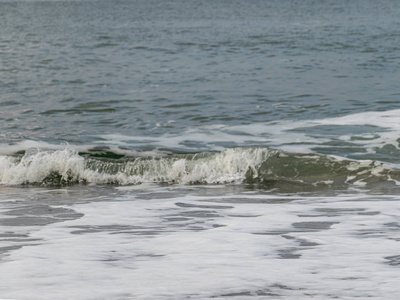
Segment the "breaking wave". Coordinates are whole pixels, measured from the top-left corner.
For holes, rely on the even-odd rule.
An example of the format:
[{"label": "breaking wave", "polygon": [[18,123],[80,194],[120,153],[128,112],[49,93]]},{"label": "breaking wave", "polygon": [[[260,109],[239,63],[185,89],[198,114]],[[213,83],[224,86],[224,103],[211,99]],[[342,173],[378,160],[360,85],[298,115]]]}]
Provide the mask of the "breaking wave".
[{"label": "breaking wave", "polygon": [[221,152],[207,152],[195,154],[172,154],[159,157],[134,157],[120,156],[110,152],[105,155],[97,155],[86,153],[79,153],[74,150],[67,148],[60,150],[43,150],[31,149],[19,154],[0,156],[0,183],[4,185],[19,185],[28,184],[51,185],[86,184],[107,184],[130,185],[139,184],[147,182],[177,184],[224,184],[228,183],[245,184],[257,184],[265,186],[284,185],[329,186],[366,186],[376,183],[389,183],[395,185],[400,184],[400,170],[394,166],[375,161],[367,160],[357,161],[316,154],[292,153],[266,148],[239,148],[227,149]]}]

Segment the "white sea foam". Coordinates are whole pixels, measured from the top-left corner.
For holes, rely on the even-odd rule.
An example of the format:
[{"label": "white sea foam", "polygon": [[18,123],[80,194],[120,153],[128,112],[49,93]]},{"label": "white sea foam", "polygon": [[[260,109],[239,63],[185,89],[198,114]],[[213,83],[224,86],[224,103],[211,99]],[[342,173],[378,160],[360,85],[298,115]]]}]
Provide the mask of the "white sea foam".
[{"label": "white sea foam", "polygon": [[77,152],[82,152],[86,153],[96,151],[102,152],[103,151],[108,151],[119,155],[123,155],[139,157],[148,157],[146,156],[160,157],[169,154],[169,152],[155,149],[147,151],[138,151],[131,149],[123,148],[111,144],[101,148],[98,147],[98,143],[89,144],[81,145],[72,144],[62,141],[56,144],[42,141],[30,140],[23,140],[19,142],[12,144],[0,144],[0,155],[11,155],[20,152],[31,151],[35,149],[39,151],[49,150],[52,151],[59,150],[63,150],[67,148],[72,149]]},{"label": "white sea foam", "polygon": [[[390,111],[357,113],[339,117],[312,120],[290,121],[281,121],[266,123],[237,126],[232,127],[229,129],[258,136],[269,135],[269,144],[286,151],[297,152],[304,152],[311,151],[315,146],[330,147],[324,144],[331,141],[340,140],[346,142],[350,142],[355,145],[361,145],[371,152],[375,152],[374,148],[380,148],[385,145],[392,145],[399,150],[399,144],[397,140],[400,135],[400,110],[392,110]],[[317,135],[308,133],[306,129],[327,125],[344,126],[370,126],[381,131],[372,133],[351,134],[351,130],[348,134],[339,134],[331,133],[331,137],[322,133]],[[299,129],[305,129],[301,131],[295,131]]]},{"label": "white sea foam", "polygon": [[[152,137],[144,136],[130,136],[118,134],[109,134],[99,135],[98,140],[86,145],[69,145],[70,148],[80,152],[88,152],[99,147],[103,149],[118,154],[132,156],[164,156],[170,152],[164,149],[192,152],[211,151],[222,151],[227,148],[261,146],[279,149],[290,152],[308,153],[315,152],[315,148],[327,148],[332,147],[330,143],[339,141],[344,143],[342,147],[355,152],[360,148],[367,153],[373,153],[385,146],[391,146],[400,151],[398,140],[400,133],[400,126],[398,121],[400,116],[400,110],[392,110],[390,111],[357,113],[339,117],[322,119],[290,121],[285,120],[262,123],[256,123],[245,125],[229,126],[216,124],[193,128],[189,128],[183,132],[176,134],[167,134]],[[31,148],[54,150],[65,150],[65,143],[53,144],[41,141],[26,140],[12,145],[0,144],[0,154],[8,155]],[[363,126],[365,132],[351,134],[351,128],[343,133],[331,131],[326,135],[321,126]],[[146,150],[141,150],[144,144]],[[313,133],[309,132],[313,128]]]},{"label": "white sea foam", "polygon": [[[7,230],[29,236],[28,245],[10,251],[1,264],[0,281],[0,293],[2,297],[14,299],[178,299],[201,299],[237,297],[243,299],[278,297],[284,299],[357,299],[361,298],[384,299],[397,299],[400,295],[397,282],[398,232],[398,213],[397,196],[339,195],[332,197],[303,197],[299,195],[271,195],[252,192],[220,196],[219,190],[207,190],[207,196],[193,195],[194,189],[180,190],[180,197],[169,188],[144,188],[141,190],[119,189],[119,196],[105,201],[104,191],[100,202],[70,205],[66,202],[51,207],[73,210],[84,215],[77,219],[41,226],[8,226]],[[10,238],[5,245],[16,245]],[[44,190],[42,196],[48,196]]]},{"label": "white sea foam", "polygon": [[[193,144],[197,151],[221,151],[227,147],[238,146],[266,146],[292,152],[299,152],[303,153],[314,152],[314,148],[326,148],[333,147],[328,143],[340,141],[344,143],[342,147],[348,149],[353,147],[354,154],[361,151],[357,148],[362,148],[363,152],[372,153],[386,145],[391,145],[399,149],[397,140],[400,135],[400,126],[398,121],[400,117],[400,110],[392,110],[390,111],[357,113],[339,117],[321,119],[290,121],[284,120],[265,123],[255,123],[247,125],[228,126],[224,125],[210,125],[202,127],[190,128],[178,134],[167,134],[156,137],[129,136],[114,134],[101,135],[101,140],[97,144],[113,145],[117,147],[140,147],[145,142],[147,146],[156,148],[179,149],[183,151],[193,151]],[[346,133],[334,132],[324,133],[322,126],[361,126],[365,127],[365,132],[351,134],[351,127]],[[309,133],[312,128],[314,133]]]},{"label": "white sea foam", "polygon": [[57,150],[61,150],[65,148],[65,144],[64,143],[56,144],[51,144],[46,142],[40,141],[28,140],[24,140],[17,143],[11,145],[5,144],[0,144],[0,154],[3,155],[8,155],[16,153],[21,151],[25,151],[28,149],[46,149]]}]

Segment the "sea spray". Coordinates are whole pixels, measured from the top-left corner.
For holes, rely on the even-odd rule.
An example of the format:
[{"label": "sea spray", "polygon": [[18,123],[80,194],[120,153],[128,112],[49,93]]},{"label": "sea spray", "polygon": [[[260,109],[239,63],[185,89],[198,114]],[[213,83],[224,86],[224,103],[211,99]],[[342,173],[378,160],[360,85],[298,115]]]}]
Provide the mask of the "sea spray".
[{"label": "sea spray", "polygon": [[256,176],[258,168],[263,161],[269,156],[272,150],[265,148],[236,148],[218,152],[181,155],[171,155],[163,157],[157,157],[139,158],[131,159],[127,158],[120,161],[88,158],[86,165],[86,181],[101,183],[136,184],[144,182],[161,182],[185,184],[202,183],[210,184],[233,183],[241,183],[247,178],[245,177],[250,168]]},{"label": "sea spray", "polygon": [[38,183],[49,184],[59,184],[73,182],[79,182],[81,179],[81,175],[84,171],[84,158],[78,155],[77,152],[69,148],[63,150],[49,151],[44,151],[37,149],[29,149],[22,157],[14,156],[0,156],[0,182],[3,184],[9,184],[13,185]]}]

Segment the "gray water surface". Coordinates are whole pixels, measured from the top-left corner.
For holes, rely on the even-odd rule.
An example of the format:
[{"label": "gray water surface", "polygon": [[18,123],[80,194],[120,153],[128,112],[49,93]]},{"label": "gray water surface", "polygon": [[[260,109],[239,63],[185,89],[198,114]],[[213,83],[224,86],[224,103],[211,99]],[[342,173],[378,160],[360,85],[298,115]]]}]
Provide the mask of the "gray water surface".
[{"label": "gray water surface", "polygon": [[16,142],[27,138],[52,142],[87,143],[96,139],[92,136],[101,133],[115,133],[143,136],[155,136],[165,133],[179,133],[186,128],[212,124],[235,125],[282,120],[312,119],[344,115],[355,112],[385,110],[399,108],[398,97],[400,30],[398,15],[400,8],[396,1],[221,1],[131,1],[0,1],[0,108],[1,135],[3,142]]}]

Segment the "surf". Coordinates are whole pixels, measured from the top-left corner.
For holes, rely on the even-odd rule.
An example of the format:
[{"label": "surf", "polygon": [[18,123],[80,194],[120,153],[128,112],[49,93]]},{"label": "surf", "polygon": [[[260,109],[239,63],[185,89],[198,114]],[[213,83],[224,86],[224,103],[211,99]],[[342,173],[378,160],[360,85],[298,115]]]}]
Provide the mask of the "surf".
[{"label": "surf", "polygon": [[292,186],[324,187],[331,186],[336,188],[350,186],[366,187],[378,184],[400,185],[400,171],[396,166],[372,160],[352,160],[334,156],[310,153],[292,153],[266,147],[234,148],[211,152],[204,152],[193,154],[172,153],[161,156],[140,156],[136,157],[120,155],[112,152],[105,152],[101,155],[93,151],[89,152],[81,152],[68,147],[60,150],[51,150],[29,149],[23,152],[0,156],[0,184],[5,185],[51,185],[56,186],[80,184],[95,184],[136,185],[144,183],[164,183],[174,185],[206,184],[210,185],[227,184],[246,184],[257,185],[264,188]]}]

